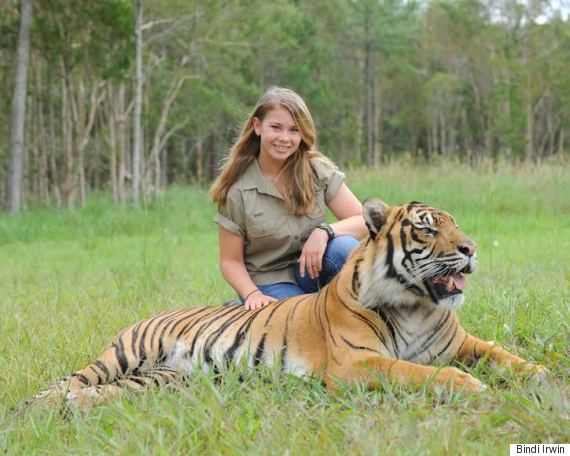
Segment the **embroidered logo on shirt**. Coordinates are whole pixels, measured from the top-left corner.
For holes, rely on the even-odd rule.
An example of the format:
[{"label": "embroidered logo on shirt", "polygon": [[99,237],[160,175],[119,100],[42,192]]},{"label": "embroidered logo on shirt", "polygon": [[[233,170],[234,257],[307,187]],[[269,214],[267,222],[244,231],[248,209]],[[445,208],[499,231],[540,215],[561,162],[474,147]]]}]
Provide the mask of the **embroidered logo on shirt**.
[{"label": "embroidered logo on shirt", "polygon": [[259,217],[263,215],[263,212],[259,212],[252,215],[256,218]]}]

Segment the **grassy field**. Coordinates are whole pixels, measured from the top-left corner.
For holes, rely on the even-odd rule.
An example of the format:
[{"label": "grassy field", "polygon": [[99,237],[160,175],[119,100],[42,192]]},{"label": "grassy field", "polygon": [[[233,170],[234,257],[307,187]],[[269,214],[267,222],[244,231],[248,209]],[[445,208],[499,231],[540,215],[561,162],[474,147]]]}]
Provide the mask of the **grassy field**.
[{"label": "grassy field", "polygon": [[502,168],[476,171],[460,165],[415,166],[394,164],[375,171],[349,171],[348,184],[360,198],[372,195],[391,203],[417,200],[448,210],[478,245],[479,267],[466,290],[466,304],[459,310],[464,328],[486,340],[491,339],[523,357],[546,365],[552,372],[552,383],[538,389],[508,375],[502,377],[483,364],[471,372],[492,386],[486,393],[469,395],[409,388],[387,383],[378,391],[369,392],[360,386],[329,394],[319,382],[277,375],[271,370],[259,371],[240,383],[237,373],[230,371],[218,385],[207,375],[195,377],[187,389],[154,391],[93,409],[90,414],[61,417],[59,411],[33,410],[14,420],[9,419],[9,410],[52,382],[93,360],[122,327],[166,309],[217,304],[235,295],[221,279],[217,263],[217,228],[211,221],[215,211],[204,190],[196,188],[175,188],[146,210],[119,210],[103,197],[93,197],[85,209],[62,213],[52,210],[34,211],[15,218],[1,214],[0,224],[0,452],[34,454],[90,453],[209,454],[508,454],[510,443],[569,443],[570,337],[570,170],[568,165],[547,165],[537,168]]}]

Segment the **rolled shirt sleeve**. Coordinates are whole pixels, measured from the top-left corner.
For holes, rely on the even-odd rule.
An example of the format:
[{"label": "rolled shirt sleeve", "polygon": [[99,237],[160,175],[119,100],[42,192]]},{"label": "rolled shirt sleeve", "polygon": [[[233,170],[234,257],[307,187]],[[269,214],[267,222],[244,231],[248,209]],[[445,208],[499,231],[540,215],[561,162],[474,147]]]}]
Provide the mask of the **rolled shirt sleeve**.
[{"label": "rolled shirt sleeve", "polygon": [[222,228],[226,229],[232,233],[245,238],[246,237],[246,233],[244,229],[245,223],[244,207],[240,191],[234,191],[234,189],[230,189],[225,206],[218,206],[218,212],[214,218],[214,222]]},{"label": "rolled shirt sleeve", "polygon": [[334,197],[340,188],[345,179],[345,174],[326,162],[318,162],[315,166],[315,170],[318,178],[319,186],[324,190],[325,202],[328,206],[329,203]]}]

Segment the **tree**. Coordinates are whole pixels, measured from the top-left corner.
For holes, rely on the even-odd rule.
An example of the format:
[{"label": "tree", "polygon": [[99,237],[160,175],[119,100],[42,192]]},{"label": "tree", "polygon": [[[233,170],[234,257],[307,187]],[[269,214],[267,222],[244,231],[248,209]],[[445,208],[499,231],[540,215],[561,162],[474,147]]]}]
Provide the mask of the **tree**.
[{"label": "tree", "polygon": [[141,178],[142,131],[142,106],[143,86],[142,63],[142,31],[143,11],[142,0],[135,0],[135,34],[136,38],[135,59],[135,87],[134,89],[135,97],[133,121],[133,138],[132,161],[132,202],[134,206],[138,206],[140,195],[139,197]]},{"label": "tree", "polygon": [[32,19],[32,4],[31,0],[21,0],[20,17],[20,28],[17,51],[16,64],[16,72],[14,80],[14,89],[12,101],[10,155],[8,177],[8,203],[10,212],[15,214],[20,212],[22,203],[22,174],[24,131],[26,100],[27,76],[28,70],[30,43],[30,30]]}]

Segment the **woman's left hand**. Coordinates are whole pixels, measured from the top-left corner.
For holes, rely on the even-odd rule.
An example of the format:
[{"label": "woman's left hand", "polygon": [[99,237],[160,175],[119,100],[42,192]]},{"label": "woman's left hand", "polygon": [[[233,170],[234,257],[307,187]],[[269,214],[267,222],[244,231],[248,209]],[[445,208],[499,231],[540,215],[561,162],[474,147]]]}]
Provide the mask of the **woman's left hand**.
[{"label": "woman's left hand", "polygon": [[322,261],[328,242],[328,235],[326,231],[316,227],[309,236],[302,249],[299,260],[300,266],[300,276],[304,278],[305,270],[308,272],[310,278],[313,279],[317,278],[322,268]]}]

